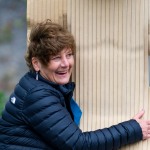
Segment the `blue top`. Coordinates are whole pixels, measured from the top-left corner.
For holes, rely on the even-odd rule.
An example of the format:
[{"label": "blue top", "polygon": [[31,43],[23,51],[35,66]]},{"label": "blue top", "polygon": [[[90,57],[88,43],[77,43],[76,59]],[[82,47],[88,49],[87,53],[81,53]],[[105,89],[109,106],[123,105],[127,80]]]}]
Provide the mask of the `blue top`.
[{"label": "blue top", "polygon": [[74,121],[79,127],[81,116],[82,116],[82,112],[80,108],[76,102],[75,102],[73,98],[72,98],[70,102],[71,109],[74,117]]}]

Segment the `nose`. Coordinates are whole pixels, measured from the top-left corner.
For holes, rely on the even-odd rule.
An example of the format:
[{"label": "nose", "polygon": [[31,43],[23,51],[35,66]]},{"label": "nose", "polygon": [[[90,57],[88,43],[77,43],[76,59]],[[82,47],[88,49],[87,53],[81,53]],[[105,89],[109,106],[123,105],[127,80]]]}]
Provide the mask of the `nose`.
[{"label": "nose", "polygon": [[69,62],[67,58],[65,57],[67,56],[64,56],[61,61],[61,67],[68,67],[69,66]]}]

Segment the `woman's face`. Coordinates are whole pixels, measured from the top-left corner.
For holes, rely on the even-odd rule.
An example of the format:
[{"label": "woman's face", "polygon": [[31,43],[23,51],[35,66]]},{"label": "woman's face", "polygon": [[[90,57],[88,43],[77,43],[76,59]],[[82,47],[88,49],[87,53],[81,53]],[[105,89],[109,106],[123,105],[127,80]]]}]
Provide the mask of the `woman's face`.
[{"label": "woman's face", "polygon": [[[65,48],[57,55],[52,57],[49,62],[47,66],[43,66],[37,59],[38,63],[37,62],[38,66],[38,69],[37,69],[34,67],[35,69],[35,70],[40,72],[40,73],[44,78],[48,80],[62,85],[67,83],[69,82],[72,71],[72,69],[74,65],[74,57],[71,49]],[[34,60],[33,62],[32,60],[33,66],[34,66]]]}]

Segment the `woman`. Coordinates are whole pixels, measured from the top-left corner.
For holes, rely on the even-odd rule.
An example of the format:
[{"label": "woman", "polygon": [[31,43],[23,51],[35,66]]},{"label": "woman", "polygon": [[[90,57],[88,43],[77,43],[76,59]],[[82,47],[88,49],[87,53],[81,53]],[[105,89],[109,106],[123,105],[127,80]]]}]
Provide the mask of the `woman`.
[{"label": "woman", "polygon": [[0,122],[0,150],[68,150],[72,149],[81,150],[115,150],[127,144],[133,143],[150,137],[150,121],[140,119],[144,115],[144,111],[139,112],[133,119],[107,128],[89,132],[82,132],[78,126],[81,114],[80,108],[78,106],[72,98],[75,85],[69,81],[74,63],[75,43],[73,36],[59,25],[48,20],[45,22],[39,23],[35,25],[30,34],[30,39],[27,53],[25,58],[30,71],[24,75],[16,86],[3,112]]}]

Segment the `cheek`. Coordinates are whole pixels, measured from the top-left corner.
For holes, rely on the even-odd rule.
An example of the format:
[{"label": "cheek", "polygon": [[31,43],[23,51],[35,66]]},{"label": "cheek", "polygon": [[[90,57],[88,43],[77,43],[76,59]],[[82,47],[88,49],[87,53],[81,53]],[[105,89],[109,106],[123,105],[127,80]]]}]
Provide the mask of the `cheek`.
[{"label": "cheek", "polygon": [[74,59],[73,57],[70,63],[73,68],[74,65]]},{"label": "cheek", "polygon": [[49,66],[48,69],[49,67],[49,72],[54,72],[58,69],[59,65],[59,63],[53,62],[52,63],[51,62]]}]

